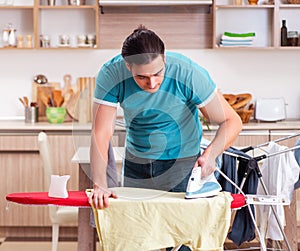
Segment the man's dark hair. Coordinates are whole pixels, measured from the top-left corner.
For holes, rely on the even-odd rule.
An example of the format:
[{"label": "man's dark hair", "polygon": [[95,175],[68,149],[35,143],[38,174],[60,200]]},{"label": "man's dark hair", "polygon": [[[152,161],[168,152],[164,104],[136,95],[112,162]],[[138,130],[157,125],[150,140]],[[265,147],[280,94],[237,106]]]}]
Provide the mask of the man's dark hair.
[{"label": "man's dark hair", "polygon": [[121,53],[126,62],[130,64],[130,65],[135,64],[141,65],[142,64],[146,64],[150,62],[158,56],[160,55],[164,55],[165,47],[163,42],[158,35],[157,35],[152,31],[148,29],[145,26],[141,25],[136,29],[127,37],[123,44]]}]

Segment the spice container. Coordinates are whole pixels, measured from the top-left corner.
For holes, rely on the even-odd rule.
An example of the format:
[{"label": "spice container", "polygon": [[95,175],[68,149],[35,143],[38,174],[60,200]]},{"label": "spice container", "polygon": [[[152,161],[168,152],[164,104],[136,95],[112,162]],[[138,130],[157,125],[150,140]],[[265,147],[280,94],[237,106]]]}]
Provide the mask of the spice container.
[{"label": "spice container", "polygon": [[291,46],[298,46],[298,32],[296,31],[288,31],[287,35],[288,45]]}]

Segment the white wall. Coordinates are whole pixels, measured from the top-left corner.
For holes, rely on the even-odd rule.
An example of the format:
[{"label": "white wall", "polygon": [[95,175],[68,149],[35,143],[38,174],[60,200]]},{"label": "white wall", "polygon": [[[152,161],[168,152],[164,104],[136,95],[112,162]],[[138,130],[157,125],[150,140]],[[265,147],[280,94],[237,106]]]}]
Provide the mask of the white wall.
[{"label": "white wall", "polygon": [[[248,92],[252,93],[254,100],[259,97],[284,97],[287,104],[287,117],[291,119],[300,118],[300,56],[300,49],[296,50],[273,50],[179,50],[196,61],[208,70],[222,92],[227,93],[237,93]],[[68,73],[72,75],[74,84],[77,77],[95,76],[103,63],[121,50],[81,50],[77,51],[67,50],[51,50],[47,51],[39,50],[2,50],[0,53],[0,90],[1,96],[0,119],[14,118],[24,116],[23,107],[17,98],[26,95],[31,98],[31,86],[33,78],[36,74],[45,74],[50,82],[61,82],[63,85],[63,78],[64,74]]]}]

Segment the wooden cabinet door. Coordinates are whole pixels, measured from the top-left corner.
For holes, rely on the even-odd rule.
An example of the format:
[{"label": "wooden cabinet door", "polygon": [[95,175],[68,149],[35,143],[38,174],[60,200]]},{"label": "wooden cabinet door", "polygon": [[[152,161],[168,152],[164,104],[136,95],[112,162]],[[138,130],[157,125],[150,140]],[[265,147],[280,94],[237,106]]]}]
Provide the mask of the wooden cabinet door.
[{"label": "wooden cabinet door", "polygon": [[[19,192],[24,192],[43,191],[43,171],[41,166],[37,143],[37,134],[30,134],[28,135],[14,135],[0,136],[0,165],[1,169],[0,182],[1,186],[0,195],[1,200],[0,203],[0,226],[37,226],[45,224],[45,207],[30,206],[11,203],[7,204],[5,196],[10,193]],[[8,210],[6,210],[7,205],[8,205]]]}]

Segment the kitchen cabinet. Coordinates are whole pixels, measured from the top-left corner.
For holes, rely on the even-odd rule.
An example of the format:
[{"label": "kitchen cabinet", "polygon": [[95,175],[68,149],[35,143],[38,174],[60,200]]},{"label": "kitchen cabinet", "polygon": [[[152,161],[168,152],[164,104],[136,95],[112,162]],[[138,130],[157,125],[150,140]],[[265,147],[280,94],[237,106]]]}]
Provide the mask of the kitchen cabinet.
[{"label": "kitchen cabinet", "polygon": [[[76,6],[68,4],[68,0],[56,0],[56,5],[52,6],[47,5],[47,0],[40,0],[22,1],[20,6],[18,0],[15,0],[15,5],[5,6],[0,6],[0,12],[1,20],[0,22],[1,32],[15,30],[16,46],[7,46],[1,33],[0,45],[0,49],[86,49],[94,49],[99,47],[99,9],[97,0],[86,0],[85,5]],[[17,46],[19,37],[23,35],[23,47]],[[13,25],[13,29],[6,29],[9,22]],[[68,43],[61,42],[68,40]],[[28,39],[32,40],[29,43]],[[29,44],[32,46],[27,46]]]},{"label": "kitchen cabinet", "polygon": [[[43,168],[39,153],[38,144],[38,132],[45,131],[48,136],[54,168],[53,173],[60,175],[70,174],[70,179],[67,184],[67,190],[78,190],[78,180],[79,166],[71,161],[76,149],[82,146],[90,146],[91,124],[82,125],[69,123],[59,124],[39,123],[30,125],[18,122],[13,124],[9,123],[0,128],[0,163],[1,171],[0,182],[1,186],[0,193],[0,228],[0,236],[13,237],[51,237],[51,223],[49,219],[49,212],[48,207],[41,207],[26,206],[13,203],[6,203],[5,196],[10,193],[23,192],[48,191],[49,187],[45,187]],[[77,236],[76,228],[78,224],[64,224],[60,232],[60,236],[64,238],[73,238]],[[112,141],[114,146],[124,146],[125,134],[124,129],[116,128]]]},{"label": "kitchen cabinet", "polygon": [[[0,226],[52,226],[49,220],[48,207],[32,207],[9,204],[9,210],[5,211],[6,205],[5,198],[6,194],[16,192],[45,191],[49,189],[44,184],[44,176],[42,162],[39,155],[38,145],[37,141],[38,133],[33,131],[32,133],[20,134],[13,133],[0,136],[0,159],[1,173],[0,182],[2,187],[0,192],[1,196],[0,210],[3,212],[0,216]],[[54,170],[53,171],[54,174],[63,175],[68,174],[71,176],[68,182],[68,190],[76,190],[78,187],[78,167],[70,162],[74,153],[73,140],[72,134],[48,133]]]},{"label": "kitchen cabinet", "polygon": [[[300,13],[300,4],[289,4],[284,0],[264,1],[260,0],[257,5],[250,5],[247,0],[242,0],[239,5],[237,0],[215,0],[213,4],[214,20],[214,28],[213,43],[212,47],[215,49],[225,48],[220,46],[220,38],[225,31],[229,32],[240,33],[255,32],[255,37],[253,45],[246,48],[253,49],[296,49],[300,47],[280,47],[281,36],[280,34],[281,20],[285,19],[289,25],[288,30],[299,31],[300,29],[300,25],[298,21],[298,17]],[[227,47],[224,49],[237,49],[237,47]]]},{"label": "kitchen cabinet", "polygon": [[[49,188],[45,187],[42,163],[39,153],[37,140],[38,132],[6,133],[0,135],[0,158],[1,174],[0,181],[1,187],[0,194],[1,198],[0,203],[0,236],[15,237],[51,237],[51,223],[49,219],[49,212],[48,207],[39,206],[41,207],[26,206],[13,203],[6,204],[5,195],[16,192],[25,192],[48,191]],[[70,179],[67,185],[68,190],[78,190],[78,165],[70,163],[74,153],[74,145],[72,133],[48,132],[54,169],[54,173],[59,175],[70,174]],[[76,236],[76,228],[77,224],[65,224],[62,226],[61,237],[65,237]]]},{"label": "kitchen cabinet", "polygon": [[[234,142],[232,146],[238,148],[245,148],[251,146],[255,146],[263,143],[269,141],[269,131],[267,130],[242,130],[236,140]],[[213,139],[215,135],[216,131],[214,130],[210,131],[206,130],[204,130],[203,135],[203,137],[209,140]]]}]

